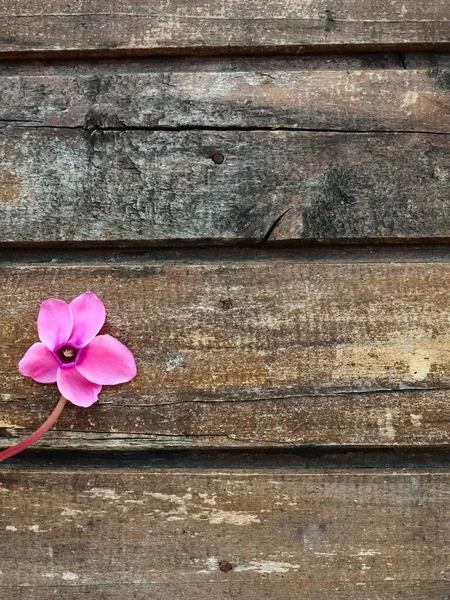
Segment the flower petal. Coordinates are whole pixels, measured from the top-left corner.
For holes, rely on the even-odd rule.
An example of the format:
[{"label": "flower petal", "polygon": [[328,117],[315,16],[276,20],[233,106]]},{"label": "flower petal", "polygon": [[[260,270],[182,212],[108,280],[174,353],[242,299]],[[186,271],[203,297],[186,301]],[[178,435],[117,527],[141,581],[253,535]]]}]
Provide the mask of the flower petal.
[{"label": "flower petal", "polygon": [[59,368],[57,375],[57,383],[60,393],[69,401],[78,406],[88,407],[95,403],[102,388],[102,386],[91,382],[86,379],[79,373],[75,367],[70,368]]},{"label": "flower petal", "polygon": [[68,304],[62,300],[51,298],[42,303],[38,317],[38,331],[40,340],[52,351],[59,346],[67,342],[72,331],[73,319],[71,311]]},{"label": "flower petal", "polygon": [[73,326],[72,333],[68,342],[79,348],[86,346],[97,334],[104,325],[106,312],[103,302],[92,292],[88,291],[74,299],[69,305],[73,315]]},{"label": "flower petal", "polygon": [[90,381],[103,385],[112,385],[127,382],[134,378],[137,372],[135,360],[130,350],[117,339],[109,335],[103,335],[95,337],[88,346],[84,349],[76,368]]},{"label": "flower petal", "polygon": [[52,353],[44,343],[37,342],[31,346],[19,363],[19,371],[22,375],[31,377],[36,381],[40,383],[55,383],[57,380],[58,363]]}]

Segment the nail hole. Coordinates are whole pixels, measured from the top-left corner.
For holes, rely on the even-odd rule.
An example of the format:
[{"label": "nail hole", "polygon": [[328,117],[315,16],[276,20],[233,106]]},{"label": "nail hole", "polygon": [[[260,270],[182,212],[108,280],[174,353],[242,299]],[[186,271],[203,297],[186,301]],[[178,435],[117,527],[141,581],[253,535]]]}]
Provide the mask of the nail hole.
[{"label": "nail hole", "polygon": [[211,158],[212,158],[213,162],[217,164],[221,164],[224,162],[225,158],[223,154],[219,153],[214,153],[216,154],[213,154]]},{"label": "nail hole", "polygon": [[227,310],[231,309],[233,306],[232,300],[228,298],[228,299],[221,300],[220,302],[222,309]]},{"label": "nail hole", "polygon": [[223,560],[219,562],[219,569],[223,572],[228,572],[232,570],[233,568],[232,564],[228,561],[227,560]]}]

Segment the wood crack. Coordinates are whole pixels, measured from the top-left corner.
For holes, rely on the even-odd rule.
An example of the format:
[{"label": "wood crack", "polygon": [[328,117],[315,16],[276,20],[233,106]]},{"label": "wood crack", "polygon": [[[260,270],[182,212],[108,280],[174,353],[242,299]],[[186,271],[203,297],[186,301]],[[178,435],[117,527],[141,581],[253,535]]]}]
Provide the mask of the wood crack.
[{"label": "wood crack", "polygon": [[264,244],[268,242],[271,236],[280,223],[284,217],[291,209],[291,207],[287,209],[276,219],[268,230],[263,239],[262,238],[262,243]]},{"label": "wood crack", "polygon": [[288,132],[360,134],[394,134],[399,135],[403,134],[442,135],[449,135],[450,131],[441,131],[406,129],[370,129],[348,128],[332,128],[314,127],[310,128],[287,126],[223,126],[193,125],[178,126],[162,125],[143,126],[137,125],[132,126],[128,125],[113,127],[109,127],[99,126],[91,127],[83,125],[42,125],[35,121],[25,119],[21,120],[11,119],[0,119],[0,123],[33,129],[64,130],[75,130],[86,131],[92,134],[99,132],[126,132],[131,131],[164,132],[212,131],[221,132],[269,132],[273,133],[286,131]]},{"label": "wood crack", "polygon": [[[310,398],[311,400],[319,397],[328,398],[336,396],[341,397],[362,396],[377,395],[381,393],[384,395],[393,394],[407,394],[412,392],[431,393],[438,391],[450,391],[450,387],[446,386],[437,386],[428,388],[418,387],[388,388],[376,388],[368,390],[336,390],[336,391],[301,393],[290,395],[271,396],[255,398],[219,398],[212,400],[197,399],[168,401],[169,402],[160,402],[153,404],[137,404],[129,403],[125,404],[126,408],[137,408],[144,409],[155,408],[165,406],[173,406],[190,404],[201,405],[245,404],[256,403],[267,403],[275,401],[281,401]],[[103,402],[101,406],[108,406],[112,407],[117,405],[109,402]]]}]

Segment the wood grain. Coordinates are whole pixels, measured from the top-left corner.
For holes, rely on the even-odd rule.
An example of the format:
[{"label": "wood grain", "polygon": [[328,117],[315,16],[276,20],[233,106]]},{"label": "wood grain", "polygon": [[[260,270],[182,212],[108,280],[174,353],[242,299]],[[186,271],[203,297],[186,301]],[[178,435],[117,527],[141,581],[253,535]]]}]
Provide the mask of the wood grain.
[{"label": "wood grain", "polygon": [[[448,239],[450,231],[448,218],[450,191],[450,139],[449,135],[325,133],[278,131],[156,131],[86,131],[67,129],[25,129],[13,127],[0,137],[0,241],[16,243],[84,241],[109,243],[252,242],[271,240],[337,240]],[[211,158],[220,153],[224,159],[220,165]]]},{"label": "wood grain", "polygon": [[425,3],[418,0],[393,0],[376,4],[370,0],[341,0],[331,3],[325,0],[312,1],[280,0],[275,3],[267,3],[262,0],[237,0],[227,3],[198,0],[179,0],[147,2],[143,0],[110,3],[105,0],[72,0],[69,5],[61,0],[29,0],[25,6],[18,0],[1,0],[0,5],[0,52],[20,54],[71,52],[121,54],[140,53],[170,53],[188,51],[221,51],[320,50],[325,47],[340,48],[394,48],[448,48],[450,41],[450,22],[446,4],[440,0],[430,0]]},{"label": "wood grain", "polygon": [[169,128],[190,127],[247,128],[251,127],[357,131],[407,131],[450,132],[450,71],[449,64],[406,69],[396,57],[363,56],[338,58],[328,57],[217,60],[167,61],[145,61],[47,64],[35,63],[27,68],[4,65],[0,69],[0,123],[14,123],[20,126],[84,127],[91,130],[106,128]]},{"label": "wood grain", "polygon": [[[0,473],[2,508],[2,573],[0,589],[3,600],[67,598],[142,600],[154,595],[170,599],[196,600],[213,595],[219,599],[245,599],[297,600],[299,592],[309,600],[376,600],[387,598],[402,600],[444,599],[448,593],[450,476],[447,472],[295,472],[271,470],[230,472],[117,470],[29,471],[5,470]],[[223,559],[231,563],[234,569],[224,573],[218,566]]]},{"label": "wood grain", "polygon": [[47,447],[119,448],[184,447],[260,447],[310,444],[333,445],[437,445],[449,443],[448,391],[450,382],[450,337],[448,332],[450,263],[313,263],[284,259],[269,261],[249,261],[213,263],[152,262],[112,264],[0,265],[0,344],[3,352],[0,368],[0,417],[4,446],[12,444],[11,436],[21,436],[44,421],[58,398],[55,386],[43,386],[17,374],[17,363],[37,336],[35,323],[40,302],[48,296],[70,299],[90,288],[107,303],[109,331],[130,346],[138,361],[139,375],[131,384],[104,389],[99,403],[89,411],[71,407],[64,412],[56,431],[42,443]]}]

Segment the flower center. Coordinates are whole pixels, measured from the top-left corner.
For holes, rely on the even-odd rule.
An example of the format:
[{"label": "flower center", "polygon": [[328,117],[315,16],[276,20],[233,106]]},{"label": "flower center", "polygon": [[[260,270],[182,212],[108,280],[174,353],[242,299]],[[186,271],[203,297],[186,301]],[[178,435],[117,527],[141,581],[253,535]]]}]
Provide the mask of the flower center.
[{"label": "flower center", "polygon": [[59,358],[63,364],[68,364],[74,362],[76,358],[79,350],[69,345],[65,345],[57,350],[57,354]]}]

